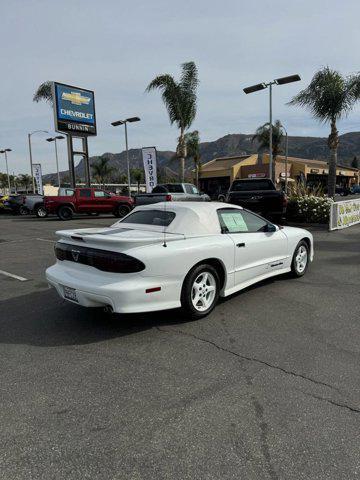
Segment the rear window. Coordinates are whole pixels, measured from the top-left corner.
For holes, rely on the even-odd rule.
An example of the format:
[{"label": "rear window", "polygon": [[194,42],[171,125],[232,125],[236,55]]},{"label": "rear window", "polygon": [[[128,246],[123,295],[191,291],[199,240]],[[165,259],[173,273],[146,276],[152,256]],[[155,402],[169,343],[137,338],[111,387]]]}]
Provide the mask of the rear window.
[{"label": "rear window", "polygon": [[139,210],[128,215],[121,223],[132,223],[149,225],[162,226],[169,226],[175,217],[176,216],[174,212],[167,211],[161,210]]},{"label": "rear window", "polygon": [[262,180],[248,180],[234,181],[231,188],[231,191],[244,191],[269,190],[273,190],[274,188],[271,181],[266,179]]}]

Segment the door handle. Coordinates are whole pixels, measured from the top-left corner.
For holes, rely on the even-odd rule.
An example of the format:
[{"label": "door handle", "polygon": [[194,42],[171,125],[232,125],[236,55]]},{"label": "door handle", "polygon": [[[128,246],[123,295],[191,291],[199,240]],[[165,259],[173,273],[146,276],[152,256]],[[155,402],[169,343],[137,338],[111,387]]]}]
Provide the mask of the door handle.
[{"label": "door handle", "polygon": [[245,243],[237,243],[236,246],[240,248],[241,247],[245,247]]}]

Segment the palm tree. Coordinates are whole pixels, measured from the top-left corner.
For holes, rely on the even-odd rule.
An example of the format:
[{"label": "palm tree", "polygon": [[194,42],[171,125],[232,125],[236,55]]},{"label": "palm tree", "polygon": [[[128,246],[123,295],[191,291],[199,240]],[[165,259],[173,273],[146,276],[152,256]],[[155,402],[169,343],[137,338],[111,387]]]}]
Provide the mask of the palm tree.
[{"label": "palm tree", "polygon": [[180,131],[177,148],[177,156],[180,161],[180,167],[181,181],[184,181],[185,165],[186,151],[185,132],[191,125],[196,115],[197,98],[196,91],[199,82],[197,68],[194,62],[182,63],[182,71],[180,79],[178,82],[169,74],[163,74],[154,78],[146,88],[147,93],[158,88],[162,93],[162,98],[167,110],[171,124],[176,124]]},{"label": "palm tree", "polygon": [[[258,128],[252,138],[252,142],[257,141],[259,151],[264,150],[269,150],[270,146],[270,123],[268,122],[258,127]],[[273,160],[275,164],[276,157],[281,153],[281,145],[283,138],[283,131],[282,126],[280,120],[276,120],[272,127],[272,146]]]},{"label": "palm tree", "polygon": [[142,169],[138,168],[133,168],[135,169],[131,169],[130,175],[137,183],[137,190],[139,194],[140,188],[140,183],[144,181],[144,174]]},{"label": "palm tree", "polygon": [[50,106],[53,106],[52,85],[52,81],[46,81],[40,85],[36,91],[33,97],[33,101],[36,102],[44,101],[50,104]]},{"label": "palm tree", "polygon": [[32,182],[32,178],[30,175],[26,174],[22,174],[17,177],[17,183],[18,183],[25,188],[26,192],[27,194],[30,186],[31,186]]},{"label": "palm tree", "polygon": [[101,157],[95,162],[91,165],[93,175],[99,184],[105,186],[105,180],[110,177],[111,173],[114,171],[114,167],[110,166],[109,163],[110,159],[108,158]]},{"label": "palm tree", "polygon": [[360,75],[356,74],[345,77],[337,71],[333,70],[328,67],[324,67],[315,73],[308,87],[298,93],[289,103],[289,105],[298,105],[309,109],[313,116],[321,122],[326,123],[330,123],[330,134],[328,138],[328,145],[330,152],[328,182],[328,196],[334,197],[335,193],[336,181],[337,152],[339,143],[339,137],[337,127],[337,122],[348,114],[353,109],[355,104],[360,99]]},{"label": "palm tree", "polygon": [[187,153],[187,158],[192,158],[194,162],[195,169],[196,175],[196,185],[198,188],[199,182],[199,174],[201,165],[200,162],[201,155],[200,152],[200,140],[199,133],[196,129],[195,131],[186,133],[185,138]]}]

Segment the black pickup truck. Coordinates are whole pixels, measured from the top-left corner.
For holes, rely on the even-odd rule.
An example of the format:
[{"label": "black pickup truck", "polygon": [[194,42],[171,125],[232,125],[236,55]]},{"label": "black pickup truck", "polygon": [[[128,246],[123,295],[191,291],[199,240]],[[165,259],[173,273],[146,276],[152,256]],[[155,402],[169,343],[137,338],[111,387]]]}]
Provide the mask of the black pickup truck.
[{"label": "black pickup truck", "polygon": [[279,220],[285,217],[287,202],[287,198],[284,192],[276,190],[275,186],[271,179],[266,178],[256,179],[241,179],[233,181],[226,198],[226,202],[242,206],[269,219],[274,221]]}]

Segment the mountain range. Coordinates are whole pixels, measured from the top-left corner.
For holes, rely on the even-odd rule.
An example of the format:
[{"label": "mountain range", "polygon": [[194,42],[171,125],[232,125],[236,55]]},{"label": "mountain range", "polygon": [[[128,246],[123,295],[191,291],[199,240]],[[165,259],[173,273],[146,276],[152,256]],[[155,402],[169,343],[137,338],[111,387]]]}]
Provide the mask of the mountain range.
[{"label": "mountain range", "polygon": [[[257,149],[256,143],[252,141],[252,135],[243,134],[229,134],[214,141],[208,142],[202,142],[200,146],[201,158],[201,163],[205,163],[215,158],[220,157],[239,155],[256,153]],[[289,148],[289,156],[310,159],[316,159],[327,160],[329,156],[329,151],[326,137],[311,137],[289,136],[288,142]],[[352,132],[341,135],[338,153],[338,163],[345,166],[351,166],[354,157],[360,158],[360,132]],[[157,150],[158,167],[162,175],[169,179],[178,175],[179,164],[174,151],[165,151]],[[111,153],[107,152],[99,156],[94,156],[90,158],[90,164],[94,163],[100,158],[109,158],[109,163],[114,169],[114,180],[121,175],[126,173],[126,151],[119,153]],[[129,155],[131,168],[142,168],[141,148],[129,149]],[[82,159],[75,168],[77,178],[84,179],[84,163]],[[43,176],[44,182],[56,182],[56,173],[52,173]],[[189,174],[193,167],[193,162],[189,159],[186,163],[186,169]],[[64,171],[60,173],[62,178],[68,177],[68,171]]]}]

